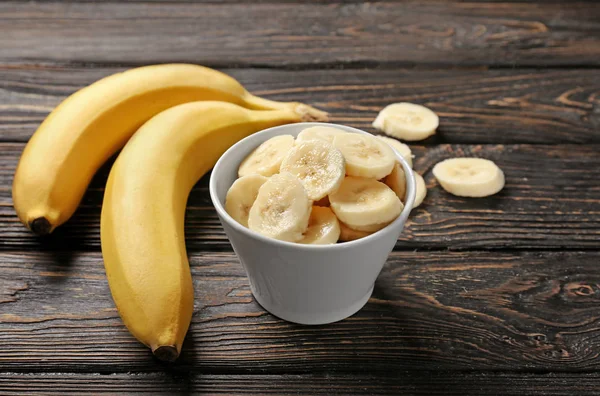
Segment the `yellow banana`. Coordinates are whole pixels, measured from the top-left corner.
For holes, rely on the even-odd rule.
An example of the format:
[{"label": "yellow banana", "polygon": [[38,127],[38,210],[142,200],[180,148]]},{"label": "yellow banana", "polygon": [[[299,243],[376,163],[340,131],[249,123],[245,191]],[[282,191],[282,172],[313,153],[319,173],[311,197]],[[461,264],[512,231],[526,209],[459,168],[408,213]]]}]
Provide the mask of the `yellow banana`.
[{"label": "yellow banana", "polygon": [[172,64],[141,67],[106,77],[70,96],[51,112],[32,137],[24,150],[15,175],[12,189],[14,206],[21,221],[37,234],[47,234],[69,219],[76,209],[93,175],[102,164],[119,149],[142,124],[161,111],[182,103],[203,100],[216,100],[234,103],[247,108],[259,110],[292,109],[310,120],[324,119],[326,114],[303,104],[270,101],[250,94],[234,79],[218,71],[200,66],[184,64]]},{"label": "yellow banana", "polygon": [[186,203],[191,188],[216,162],[226,149],[242,138],[264,128],[303,120],[294,111],[287,109],[268,111],[253,111],[229,103],[208,101],[182,104],[162,112],[143,125],[127,144],[112,167],[106,187],[101,217],[101,243],[104,262],[112,295],[122,319],[132,334],[151,349],[159,359],[174,360],[179,354],[184,337],[190,324],[193,308],[193,286],[185,247],[184,220]]}]

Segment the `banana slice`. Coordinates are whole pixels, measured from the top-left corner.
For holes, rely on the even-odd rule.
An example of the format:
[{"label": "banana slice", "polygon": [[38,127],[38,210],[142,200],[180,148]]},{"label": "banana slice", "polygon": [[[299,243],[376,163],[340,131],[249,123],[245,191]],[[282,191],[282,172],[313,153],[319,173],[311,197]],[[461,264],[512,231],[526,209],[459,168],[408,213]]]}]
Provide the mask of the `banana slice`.
[{"label": "banana slice", "polygon": [[334,244],[338,241],[340,234],[340,227],[338,219],[330,208],[325,207],[313,206],[310,216],[307,230],[304,232],[304,237],[298,242],[304,244]]},{"label": "banana slice", "polygon": [[439,117],[431,110],[423,106],[410,103],[396,103],[386,106],[378,115],[372,125],[377,129],[382,131],[388,135],[407,141],[416,141],[423,140],[434,134],[439,125]]},{"label": "banana slice", "polygon": [[412,169],[413,164],[412,160],[413,158],[411,150],[408,145],[400,142],[398,140],[383,136],[378,135],[375,137],[383,141],[399,152],[399,153],[407,162]]},{"label": "banana slice", "polygon": [[365,232],[369,233],[370,234],[378,231],[384,228],[392,222],[390,221],[391,222],[379,223],[381,224],[376,224],[365,226],[357,226],[349,227],[356,231]]},{"label": "banana slice", "polygon": [[289,151],[294,146],[294,137],[290,135],[281,135],[272,138],[264,142],[249,155],[241,164],[238,170],[238,176],[241,177],[251,174],[260,174],[268,177],[278,173],[283,159]]},{"label": "banana slice", "polygon": [[424,180],[423,177],[415,172],[414,175],[415,175],[416,185],[416,193],[413,208],[420,206],[423,201],[426,197],[427,191],[426,185]]},{"label": "banana slice", "polygon": [[248,227],[248,218],[250,210],[256,199],[260,188],[268,179],[267,177],[257,174],[252,174],[240,178],[235,181],[227,192],[225,204],[225,208],[228,214],[235,220],[243,226]]},{"label": "banana slice", "polygon": [[298,144],[294,146],[283,160],[280,168],[281,172],[288,172],[300,179],[306,189],[309,199],[316,201],[325,197],[338,189],[344,178],[345,174],[345,161],[341,152],[330,144],[323,141],[315,140],[310,140]]},{"label": "banana slice", "polygon": [[360,239],[367,236],[372,234],[372,232],[367,232],[355,230],[349,227],[341,222],[339,222],[340,229],[340,233],[339,240],[346,242],[355,240]]},{"label": "banana slice", "polygon": [[340,221],[352,228],[371,226],[387,223],[393,220],[401,213],[403,206],[400,200],[392,190],[383,183],[373,179],[362,178],[349,176],[345,178],[340,187],[337,191],[329,196],[332,209]]},{"label": "banana slice", "polygon": [[380,140],[372,136],[354,133],[346,133],[338,135],[334,139],[334,146],[341,151],[346,161],[346,175],[362,177],[368,178],[381,179],[390,174],[396,161],[395,154],[389,145]]},{"label": "banana slice", "polygon": [[332,144],[336,135],[348,133],[344,131],[333,127],[319,126],[314,127],[306,128],[298,134],[297,138],[297,142],[302,142],[312,140],[320,140]]},{"label": "banana slice", "polygon": [[464,197],[486,197],[497,193],[504,187],[505,181],[504,173],[495,163],[487,159],[475,158],[451,158],[443,161],[435,165],[432,172],[444,190],[454,195]]},{"label": "banana slice", "polygon": [[405,173],[402,167],[399,163],[396,163],[391,173],[383,179],[383,182],[395,192],[399,199],[403,202],[405,202],[406,188],[406,178]]},{"label": "banana slice", "polygon": [[312,205],[300,180],[290,173],[284,172],[273,176],[260,187],[257,197],[249,213],[248,224],[250,229],[268,237],[280,240],[294,242],[301,240],[308,226]]}]

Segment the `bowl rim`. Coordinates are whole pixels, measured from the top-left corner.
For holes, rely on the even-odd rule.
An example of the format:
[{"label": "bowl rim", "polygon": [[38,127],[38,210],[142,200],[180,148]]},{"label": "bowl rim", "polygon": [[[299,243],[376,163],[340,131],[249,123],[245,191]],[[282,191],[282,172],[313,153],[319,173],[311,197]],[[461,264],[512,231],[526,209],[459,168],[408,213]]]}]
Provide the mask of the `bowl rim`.
[{"label": "bowl rim", "polygon": [[268,139],[261,139],[263,135],[274,134],[268,138],[280,135],[293,134],[289,132],[290,127],[297,127],[302,126],[306,128],[317,126],[333,127],[352,133],[364,134],[374,136],[370,133],[356,128],[338,124],[318,122],[306,122],[302,123],[287,124],[265,129],[248,136],[236,143],[223,153],[213,168],[209,183],[209,191],[211,200],[221,220],[237,231],[250,238],[270,245],[312,251],[324,250],[333,251],[354,248],[366,244],[399,227],[401,231],[413,207],[416,195],[416,182],[413,170],[396,149],[392,148],[405,173],[407,185],[406,202],[402,211],[398,217],[384,228],[365,237],[356,240],[340,243],[322,245],[304,244],[279,240],[262,235],[241,225],[228,214],[217,194],[217,178],[224,163],[230,161],[240,163],[245,158],[237,158],[236,153],[241,147],[247,145],[249,141],[257,140],[255,148]]}]

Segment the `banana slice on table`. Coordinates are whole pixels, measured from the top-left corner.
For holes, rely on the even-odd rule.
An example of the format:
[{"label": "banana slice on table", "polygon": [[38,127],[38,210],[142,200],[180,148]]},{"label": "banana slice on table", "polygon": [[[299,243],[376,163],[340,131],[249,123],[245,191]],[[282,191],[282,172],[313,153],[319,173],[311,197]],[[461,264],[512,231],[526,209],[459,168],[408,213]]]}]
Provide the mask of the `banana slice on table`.
[{"label": "banana slice on table", "polygon": [[281,135],[272,138],[264,142],[249,155],[241,164],[238,170],[238,176],[241,177],[251,174],[260,174],[268,177],[278,173],[283,159],[294,145],[294,137],[290,135]]},{"label": "banana slice on table", "polygon": [[439,125],[439,117],[431,110],[423,106],[410,103],[396,103],[386,106],[378,115],[372,125],[377,129],[382,131],[388,135],[407,141],[416,141],[423,140],[434,134]]},{"label": "banana slice on table", "polygon": [[336,135],[348,133],[340,129],[332,127],[320,126],[316,126],[307,128],[300,132],[297,137],[297,142],[302,142],[310,140],[321,140],[326,142],[332,144]]},{"label": "banana slice on table", "polygon": [[248,224],[249,228],[265,236],[280,240],[294,242],[301,240],[307,228],[312,206],[304,187],[298,178],[286,171],[273,176],[260,187],[257,197],[249,213]]},{"label": "banana slice on table", "polygon": [[383,141],[399,152],[399,153],[407,162],[412,169],[413,164],[412,160],[413,158],[411,150],[408,145],[402,143],[395,139],[383,136],[378,135],[375,137]]},{"label": "banana slice on table", "polygon": [[346,133],[338,135],[334,139],[334,146],[342,152],[346,162],[346,175],[377,179],[381,179],[392,172],[396,159],[394,152],[389,145],[371,135],[366,135],[355,133]]},{"label": "banana slice on table", "polygon": [[405,202],[406,188],[406,176],[404,171],[402,167],[399,163],[396,163],[391,173],[383,179],[383,182],[395,192],[399,199],[403,202]]},{"label": "banana slice on table", "polygon": [[280,170],[282,172],[289,172],[298,178],[303,184],[307,192],[309,199],[316,201],[325,197],[338,189],[344,178],[345,174],[345,161],[341,152],[330,144],[323,141],[314,140],[299,143],[292,148],[283,160]]},{"label": "banana slice on table", "polygon": [[478,158],[451,158],[443,161],[435,165],[433,169],[433,173],[437,180],[444,190],[454,195],[464,197],[486,197],[497,193],[504,187],[505,181],[504,173],[495,163],[489,160]]},{"label": "banana slice on table", "polygon": [[403,206],[400,200],[392,190],[385,184],[373,179],[349,176],[345,178],[340,187],[337,191],[329,196],[332,209],[340,221],[352,228],[371,226],[388,223],[395,219],[402,212]]},{"label": "banana slice on table", "polygon": [[313,206],[310,216],[307,230],[304,233],[304,238],[297,242],[304,244],[334,244],[338,241],[340,234],[340,227],[338,219],[330,208],[325,207]]},{"label": "banana slice on table", "polygon": [[243,226],[248,227],[248,219],[250,210],[256,199],[260,188],[268,179],[267,177],[257,174],[253,174],[244,176],[236,180],[229,189],[226,196],[225,208],[228,214]]},{"label": "banana slice on table", "polygon": [[426,185],[424,180],[423,177],[415,172],[414,175],[415,175],[416,185],[416,191],[415,200],[413,206],[413,208],[420,206],[423,201],[426,197],[427,191]]},{"label": "banana slice on table", "polygon": [[367,236],[372,234],[372,232],[368,232],[355,230],[340,222],[340,232],[339,241],[347,242],[355,240],[360,239]]}]

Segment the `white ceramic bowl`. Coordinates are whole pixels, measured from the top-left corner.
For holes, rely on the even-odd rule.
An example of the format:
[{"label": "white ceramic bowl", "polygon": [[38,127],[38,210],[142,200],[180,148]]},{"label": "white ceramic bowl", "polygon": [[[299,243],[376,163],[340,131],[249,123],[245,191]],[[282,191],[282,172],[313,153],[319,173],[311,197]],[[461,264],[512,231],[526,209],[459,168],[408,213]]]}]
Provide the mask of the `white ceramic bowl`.
[{"label": "white ceramic bowl", "polygon": [[259,304],[272,314],[288,321],[303,324],[323,324],[338,321],[353,315],[365,305],[372,293],[375,281],[402,231],[415,199],[415,181],[413,172],[404,159],[396,152],[399,161],[403,166],[407,181],[407,197],[404,209],[398,218],[382,230],[359,240],[331,245],[306,245],[275,240],[261,235],[246,228],[235,221],[224,209],[226,193],[237,177],[237,172],[240,162],[263,142],[275,136],[287,134],[295,136],[305,128],[319,125],[336,127],[352,133],[369,134],[351,127],[322,123],[298,123],[271,128],[254,134],[240,141],[223,154],[213,169],[210,181],[210,195],[224,229],[239,259],[248,275],[252,292]]}]

